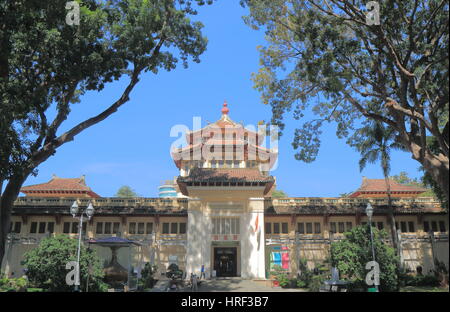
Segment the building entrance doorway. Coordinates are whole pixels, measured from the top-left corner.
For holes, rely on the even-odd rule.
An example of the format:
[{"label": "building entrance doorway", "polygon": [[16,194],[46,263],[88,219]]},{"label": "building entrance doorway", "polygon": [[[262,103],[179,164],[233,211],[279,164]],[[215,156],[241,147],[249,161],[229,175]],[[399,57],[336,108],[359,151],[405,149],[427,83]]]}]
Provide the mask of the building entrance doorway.
[{"label": "building entrance doorway", "polygon": [[214,250],[214,268],[217,277],[233,277],[237,276],[237,247],[216,247]]}]

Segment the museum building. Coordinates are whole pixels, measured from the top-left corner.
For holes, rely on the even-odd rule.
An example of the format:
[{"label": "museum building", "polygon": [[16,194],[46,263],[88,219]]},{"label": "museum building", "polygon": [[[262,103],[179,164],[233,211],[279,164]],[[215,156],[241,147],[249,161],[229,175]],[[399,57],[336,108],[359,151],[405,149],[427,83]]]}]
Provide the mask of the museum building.
[{"label": "museum building", "polygon": [[[91,202],[95,210],[94,216],[83,224],[82,233],[84,242],[112,237],[122,237],[137,243],[139,247],[118,253],[118,261],[125,267],[132,267],[136,273],[147,261],[156,265],[164,273],[170,263],[175,263],[188,274],[192,272],[199,274],[203,267],[207,278],[216,277],[240,277],[246,279],[267,279],[275,264],[296,275],[300,259],[305,259],[311,269],[328,258],[331,241],[342,239],[345,232],[358,225],[367,224],[366,207],[369,202],[374,206],[373,226],[390,231],[385,180],[363,178],[362,185],[347,197],[325,198],[305,197],[271,198],[277,180],[269,173],[276,163],[278,151],[261,143],[265,134],[261,131],[249,129],[229,118],[229,109],[224,102],[219,120],[204,127],[186,133],[186,146],[172,150],[172,156],[179,171],[179,176],[161,186],[159,198],[105,198],[94,192],[86,183],[85,177],[71,179],[54,176],[48,183],[26,186],[20,190],[27,196],[19,197],[15,202],[2,270],[20,277],[23,273],[21,262],[24,253],[37,245],[42,238],[62,233],[77,238],[79,222],[70,215],[70,207],[76,200],[83,209]],[[420,196],[427,190],[416,186],[405,185],[389,180],[396,225],[400,241],[402,265],[414,272],[420,265],[427,272],[433,269],[436,258],[448,267],[448,215],[435,198]],[[110,256],[108,250],[98,250],[107,265]]]}]

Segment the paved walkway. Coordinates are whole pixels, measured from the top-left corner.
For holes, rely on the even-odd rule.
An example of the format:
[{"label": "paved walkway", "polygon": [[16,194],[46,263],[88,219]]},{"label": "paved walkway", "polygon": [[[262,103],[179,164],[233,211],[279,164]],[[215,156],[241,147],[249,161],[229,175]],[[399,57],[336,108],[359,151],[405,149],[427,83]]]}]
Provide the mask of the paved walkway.
[{"label": "paved walkway", "polygon": [[216,279],[214,280],[204,280],[198,288],[198,292],[302,292],[307,291],[302,289],[286,289],[279,287],[271,287],[269,281],[258,281],[238,279]]},{"label": "paved walkway", "polygon": [[[308,290],[302,289],[286,289],[279,287],[271,287],[269,281],[262,281],[246,280],[238,278],[225,278],[227,279],[222,279],[202,280],[198,288],[198,292],[304,292]],[[169,282],[166,278],[165,280],[159,280],[151,291],[154,292],[166,292],[169,284]],[[180,291],[188,292],[191,291],[189,287],[184,288],[186,289]]]}]

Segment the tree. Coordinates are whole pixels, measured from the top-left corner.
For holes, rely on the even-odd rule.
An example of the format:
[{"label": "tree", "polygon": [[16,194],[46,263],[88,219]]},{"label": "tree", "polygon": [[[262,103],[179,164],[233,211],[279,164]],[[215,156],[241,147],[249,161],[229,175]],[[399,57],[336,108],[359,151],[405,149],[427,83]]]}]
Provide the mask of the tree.
[{"label": "tree", "polygon": [[[68,262],[77,260],[77,252],[78,240],[69,238],[65,235],[58,235],[56,236],[43,239],[37,247],[25,253],[24,257],[23,266],[27,269],[26,274],[30,282],[36,286],[51,291],[73,291],[74,287],[66,284],[66,275],[71,271],[65,268]],[[89,249],[83,244],[81,244],[80,259],[80,289],[85,289],[86,285],[89,279],[88,291],[106,291],[107,286],[103,281],[104,274],[101,260],[93,250]]]},{"label": "tree", "polygon": [[121,187],[120,187],[115,196],[118,197],[126,198],[135,197],[139,197],[139,195],[130,187],[125,185]]},{"label": "tree", "polygon": [[[259,47],[261,68],[253,75],[254,87],[262,93],[262,102],[272,106],[272,122],[284,128],[283,118],[285,113],[291,111],[295,119],[304,121],[295,132],[293,147],[297,149],[296,158],[308,162],[315,160],[319,150],[321,127],[325,122],[336,122],[338,138],[346,137],[360,127],[361,121],[370,120],[379,122],[395,131],[397,142],[403,145],[440,187],[448,200],[449,194],[449,97],[448,44],[449,0],[411,0],[377,1],[379,8],[366,8],[366,0],[241,0],[250,10],[249,16],[243,17],[246,23],[256,29],[264,27],[268,46]],[[432,151],[426,140],[428,135],[436,139],[437,149]],[[375,20],[379,11],[379,23]]]},{"label": "tree", "polygon": [[272,198],[285,198],[289,196],[282,190],[279,190],[275,189],[272,193]]},{"label": "tree", "polygon": [[391,149],[402,149],[402,146],[395,142],[394,132],[392,128],[387,127],[380,123],[375,121],[376,122],[368,122],[366,126],[356,131],[350,140],[350,145],[356,148],[361,155],[361,158],[359,162],[360,170],[361,171],[366,167],[367,163],[373,163],[380,161],[381,166],[384,176],[388,200],[388,214],[392,241],[395,250],[398,252],[398,243],[397,232],[392,204],[389,176],[390,172],[390,155]]},{"label": "tree", "polygon": [[[23,183],[30,174],[35,174],[39,165],[55,154],[58,148],[74,139],[85,130],[106,119],[130,99],[130,95],[143,73],[150,71],[156,75],[161,68],[169,71],[175,68],[179,59],[186,68],[190,59],[199,63],[199,57],[206,49],[207,39],[201,35],[202,23],[190,21],[189,16],[196,14],[192,3],[205,4],[204,0],[114,0],[108,1],[76,0],[80,7],[79,25],[73,25],[73,12],[66,10],[66,0],[41,1],[37,0],[0,1],[0,193],[0,259],[3,258],[12,207]],[[65,121],[70,118],[71,105],[79,101],[86,91],[101,91],[106,84],[121,78],[129,80],[119,98],[98,114],[62,131]]]},{"label": "tree", "polygon": [[408,185],[412,185],[419,186],[423,187],[423,184],[419,182],[416,178],[414,179],[410,178],[408,173],[404,171],[402,171],[397,175],[391,176],[390,178],[398,183]]},{"label": "tree", "polygon": [[[338,268],[341,276],[349,280],[355,285],[361,286],[366,285],[365,282],[366,275],[369,271],[365,267],[367,263],[373,260],[372,253],[369,224],[365,226],[354,227],[350,232],[344,233],[345,238],[337,242],[333,242],[331,246],[331,256],[332,266]],[[398,276],[397,265],[399,260],[395,253],[394,249],[384,242],[388,233],[384,231],[380,231],[372,227],[374,238],[373,240],[375,252],[375,261],[379,264],[380,274],[380,290],[385,291],[394,291],[398,289]]]}]

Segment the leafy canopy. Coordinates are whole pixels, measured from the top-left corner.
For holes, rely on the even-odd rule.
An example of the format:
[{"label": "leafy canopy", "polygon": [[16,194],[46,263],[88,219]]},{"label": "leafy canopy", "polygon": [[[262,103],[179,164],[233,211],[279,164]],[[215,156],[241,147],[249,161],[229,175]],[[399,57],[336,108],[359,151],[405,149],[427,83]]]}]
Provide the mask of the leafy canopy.
[{"label": "leafy canopy", "polygon": [[[331,250],[331,257],[332,265],[338,268],[341,276],[357,285],[364,286],[366,275],[369,271],[365,269],[366,264],[373,260],[371,247],[370,230],[368,226],[360,226],[354,228],[350,231],[345,233],[345,238],[340,241],[332,243]],[[395,250],[385,242],[387,234],[384,230],[380,231],[376,228],[372,228],[374,237],[375,261],[379,264],[380,272],[380,289],[384,291],[395,291],[398,285],[397,278],[397,265],[399,260],[395,254]]]},{"label": "leafy canopy", "polygon": [[[0,179],[8,179],[17,172],[33,171],[40,162],[52,155],[57,147],[73,139],[76,134],[106,118],[129,100],[129,94],[138,81],[140,74],[149,71],[157,74],[160,69],[173,70],[179,61],[187,68],[189,58],[198,63],[199,57],[206,49],[207,40],[201,33],[202,23],[190,21],[189,15],[196,15],[192,3],[202,4],[213,1],[191,0],[112,0],[108,1],[80,0],[80,25],[67,25],[66,20],[66,0],[17,0],[0,2],[0,134]],[[106,84],[127,76],[130,82],[118,100],[101,113],[80,123],[65,133],[57,133],[61,125],[69,116],[72,104],[80,101],[80,96],[91,90],[101,91]]]},{"label": "leafy canopy", "polygon": [[[66,284],[66,275],[71,271],[66,269],[66,263],[77,260],[77,252],[78,240],[69,238],[65,235],[56,235],[58,236],[43,239],[37,247],[25,253],[24,258],[23,265],[27,270],[26,274],[30,282],[35,286],[46,289],[50,291],[73,291],[74,287]],[[83,244],[81,244],[80,259],[80,288],[85,290],[89,274],[89,291],[106,291],[107,285],[102,281],[104,276],[102,263],[100,259],[96,254],[94,250],[89,249]]]},{"label": "leafy canopy", "polygon": [[[292,145],[296,151],[295,158],[309,163],[316,159],[321,143],[320,139],[323,124],[329,122],[336,123],[338,138],[348,137],[365,126],[364,120],[377,121],[393,130],[396,142],[404,146],[444,190],[448,189],[449,155],[449,125],[448,121],[449,95],[448,50],[449,34],[448,30],[449,4],[447,0],[413,0],[379,1],[380,24],[367,23],[367,1],[331,0],[241,0],[251,11],[243,20],[252,28],[265,30],[267,44],[260,47],[260,69],[252,77],[256,89],[260,91],[263,103],[272,105],[272,121],[283,130],[285,113],[291,112],[296,120],[302,121],[296,131]],[[435,137],[437,149],[432,149],[427,143],[427,136]]]},{"label": "leafy canopy", "polygon": [[135,197],[139,197],[139,195],[130,187],[125,185],[121,187],[120,187],[115,196],[118,197],[126,198]]}]

